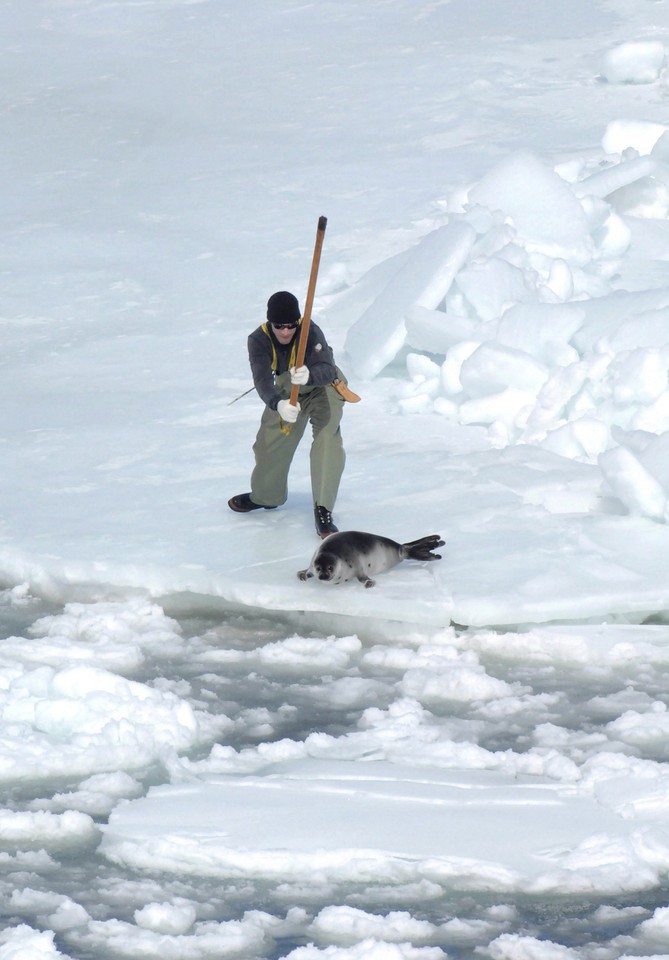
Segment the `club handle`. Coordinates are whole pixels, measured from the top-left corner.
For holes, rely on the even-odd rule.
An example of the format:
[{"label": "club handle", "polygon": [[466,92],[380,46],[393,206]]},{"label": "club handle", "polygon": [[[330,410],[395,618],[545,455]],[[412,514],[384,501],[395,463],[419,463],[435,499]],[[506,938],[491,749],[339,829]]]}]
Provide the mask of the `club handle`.
[{"label": "club handle", "polygon": [[[300,336],[296,358],[296,366],[303,366],[311,320],[311,315],[320,260],[327,220],[326,216],[319,216],[315,245],[304,311],[300,331]],[[296,405],[300,387],[296,384],[291,386],[290,401],[292,405]]]}]

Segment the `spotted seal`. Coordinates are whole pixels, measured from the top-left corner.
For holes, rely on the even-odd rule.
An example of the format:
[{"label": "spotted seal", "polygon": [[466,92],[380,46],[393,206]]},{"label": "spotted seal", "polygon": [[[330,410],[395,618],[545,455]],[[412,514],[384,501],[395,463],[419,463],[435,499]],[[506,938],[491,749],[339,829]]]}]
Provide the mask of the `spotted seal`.
[{"label": "spotted seal", "polygon": [[404,559],[427,561],[441,559],[440,555],[431,552],[445,543],[438,535],[431,535],[403,544],[386,537],[359,531],[343,531],[329,535],[317,549],[308,568],[297,573],[299,579],[305,581],[312,577],[332,583],[342,583],[356,578],[368,588],[374,586],[375,581],[369,576],[387,571]]}]

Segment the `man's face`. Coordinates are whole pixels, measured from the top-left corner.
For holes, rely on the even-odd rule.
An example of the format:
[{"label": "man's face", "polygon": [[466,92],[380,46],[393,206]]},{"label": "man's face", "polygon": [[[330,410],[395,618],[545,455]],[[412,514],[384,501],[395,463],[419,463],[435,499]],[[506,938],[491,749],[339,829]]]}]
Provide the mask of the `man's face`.
[{"label": "man's face", "polygon": [[272,327],[274,334],[279,342],[284,345],[289,343],[295,335],[297,324],[293,326],[279,325],[272,324]]}]

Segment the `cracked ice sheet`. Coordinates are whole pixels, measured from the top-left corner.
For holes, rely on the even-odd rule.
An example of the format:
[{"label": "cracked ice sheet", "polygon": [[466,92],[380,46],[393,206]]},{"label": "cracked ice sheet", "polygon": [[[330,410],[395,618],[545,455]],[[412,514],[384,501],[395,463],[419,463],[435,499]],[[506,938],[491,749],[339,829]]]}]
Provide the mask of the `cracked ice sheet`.
[{"label": "cracked ice sheet", "polygon": [[320,761],[314,759],[281,763],[266,768],[261,776],[222,776],[204,783],[152,788],[147,797],[118,807],[112,814],[101,848],[106,858],[130,868],[221,877],[239,877],[319,884],[330,882],[404,884],[426,879],[449,888],[554,893],[634,890],[649,883],[660,864],[669,865],[669,834],[659,826],[641,828],[574,787],[486,771],[459,772],[383,762]]}]

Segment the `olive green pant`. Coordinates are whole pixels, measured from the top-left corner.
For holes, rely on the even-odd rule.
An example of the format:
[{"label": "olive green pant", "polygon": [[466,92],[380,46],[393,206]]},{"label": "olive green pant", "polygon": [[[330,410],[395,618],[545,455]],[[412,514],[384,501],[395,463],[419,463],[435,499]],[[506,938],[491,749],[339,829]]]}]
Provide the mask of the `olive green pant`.
[{"label": "olive green pant", "polygon": [[308,422],[312,425],[313,437],[310,454],[311,484],[314,504],[333,509],[345,463],[345,455],[340,428],[344,402],[337,392],[329,385],[325,387],[301,387],[299,395],[300,413],[296,422],[289,425],[289,433],[282,432],[278,413],[266,407],[264,411],[253,448],[256,464],[251,477],[251,498],[255,503],[265,506],[275,506],[285,503],[288,494],[287,478],[294,455]]}]

